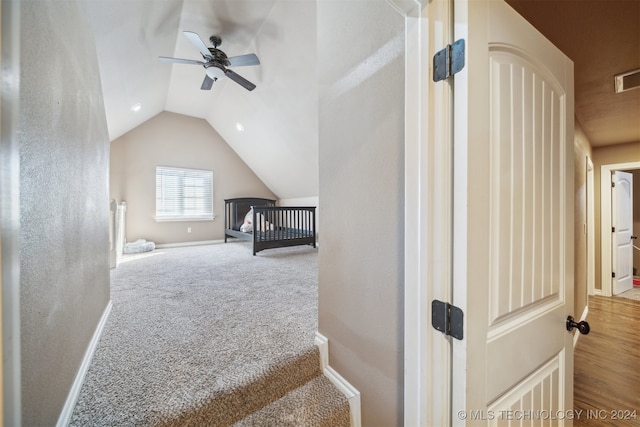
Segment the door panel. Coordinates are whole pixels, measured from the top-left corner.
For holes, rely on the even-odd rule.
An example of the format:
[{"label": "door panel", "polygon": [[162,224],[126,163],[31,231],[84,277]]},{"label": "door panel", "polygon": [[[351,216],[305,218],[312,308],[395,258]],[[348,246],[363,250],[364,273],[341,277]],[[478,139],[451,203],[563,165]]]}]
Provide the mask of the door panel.
[{"label": "door panel", "polygon": [[[514,387],[506,394],[492,404],[487,413],[492,415],[489,425],[493,426],[504,425],[507,419],[519,420],[524,418],[524,414],[533,414],[535,409],[545,408],[540,417],[541,419],[546,418],[556,417],[560,408],[563,404],[561,397],[557,392],[558,380],[564,376],[563,355],[559,354],[536,370]],[[530,420],[534,419],[533,415]]]},{"label": "door panel", "polygon": [[[557,238],[561,227],[564,210],[557,184],[564,176],[564,160],[559,128],[565,97],[551,77],[540,71],[520,52],[502,45],[489,45],[490,79],[490,116],[492,130],[490,135],[491,169],[490,216],[492,222],[488,233],[492,264],[489,280],[489,311],[491,315],[487,337],[488,378],[495,378],[487,384],[487,398],[493,400],[511,385],[507,376],[501,374],[506,365],[516,378],[524,378],[548,360],[550,354],[558,354],[563,348],[563,337],[553,333],[553,339],[546,339],[547,331],[544,324],[563,303],[564,293],[559,293],[564,284],[559,272],[558,254],[564,253],[563,240]],[[533,340],[548,348],[533,354],[523,354],[519,351],[504,352],[504,348],[526,349],[528,340]],[[536,156],[542,161],[536,165]]]},{"label": "door panel", "polygon": [[613,225],[615,228],[613,257],[612,264],[615,268],[615,273],[616,277],[613,281],[613,294],[616,295],[633,288],[633,249],[631,237],[633,233],[633,174],[620,171],[615,171],[614,176],[615,187],[612,190],[612,206],[613,210],[612,217],[615,222]]},{"label": "door panel", "polygon": [[465,341],[453,341],[453,391],[452,418],[455,424],[474,424],[471,418],[461,419],[460,412],[486,411],[497,416],[493,421],[503,425],[506,421],[497,410],[522,409],[558,411],[572,409],[573,334],[566,332],[565,322],[573,307],[573,63],[503,1],[456,2],[456,28],[461,29],[468,46],[465,70],[455,76],[454,149],[454,303],[465,311]]},{"label": "door panel", "polygon": [[495,47],[490,50],[491,103],[490,107],[492,128],[490,139],[491,161],[491,173],[490,216],[492,220],[489,243],[493,251],[491,255],[495,264],[490,281],[492,325],[500,322],[502,318],[520,310],[524,310],[551,296],[558,300],[560,282],[551,279],[559,276],[559,263],[556,255],[563,250],[563,241],[557,237],[560,225],[557,219],[563,216],[563,208],[557,183],[559,176],[566,172],[559,166],[564,163],[557,116],[563,107],[564,100],[560,91],[541,73],[519,55]]}]

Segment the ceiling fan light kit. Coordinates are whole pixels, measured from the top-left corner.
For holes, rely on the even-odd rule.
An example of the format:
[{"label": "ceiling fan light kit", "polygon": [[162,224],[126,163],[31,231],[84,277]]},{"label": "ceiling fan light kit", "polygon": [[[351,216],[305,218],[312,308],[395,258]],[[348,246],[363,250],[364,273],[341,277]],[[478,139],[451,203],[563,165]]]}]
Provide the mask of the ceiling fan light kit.
[{"label": "ceiling fan light kit", "polygon": [[195,65],[203,65],[206,74],[201,86],[201,90],[210,90],[214,82],[222,78],[227,77],[251,92],[257,86],[227,67],[235,67],[256,65],[260,64],[258,57],[254,54],[247,54],[233,57],[229,57],[221,50],[217,47],[222,44],[222,39],[218,36],[211,36],[209,40],[214,47],[212,48],[207,47],[197,33],[188,31],[182,31],[187,38],[200,52],[204,61],[165,57],[159,57],[160,61],[167,62]]}]

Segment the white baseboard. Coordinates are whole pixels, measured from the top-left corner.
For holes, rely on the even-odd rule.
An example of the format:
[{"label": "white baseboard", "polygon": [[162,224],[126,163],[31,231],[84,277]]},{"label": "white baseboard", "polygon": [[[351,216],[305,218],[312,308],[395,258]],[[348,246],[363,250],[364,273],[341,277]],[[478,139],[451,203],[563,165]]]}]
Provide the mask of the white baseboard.
[{"label": "white baseboard", "polygon": [[329,365],[328,339],[318,332],[316,332],[315,341],[316,345],[319,347],[321,368],[324,374],[343,394],[348,400],[350,408],[350,423],[351,427],[361,427],[361,403],[359,391],[341,376],[332,368]]},{"label": "white baseboard", "polygon": [[81,364],[68,395],[57,423],[55,427],[64,427],[68,425],[72,415],[87,372],[106,323],[112,307],[112,303],[110,299],[103,313],[86,350]]},{"label": "white baseboard", "polygon": [[318,347],[320,352],[320,357],[321,371],[328,367],[328,339],[324,336],[318,332],[316,332],[315,339],[315,343]]}]

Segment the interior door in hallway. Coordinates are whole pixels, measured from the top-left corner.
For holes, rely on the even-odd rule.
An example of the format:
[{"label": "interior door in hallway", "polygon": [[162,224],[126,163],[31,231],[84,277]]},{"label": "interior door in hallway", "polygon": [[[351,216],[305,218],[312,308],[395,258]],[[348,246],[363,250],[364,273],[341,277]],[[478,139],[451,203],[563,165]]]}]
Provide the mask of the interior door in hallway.
[{"label": "interior door in hallway", "polygon": [[454,424],[498,424],[531,420],[538,426],[544,416],[562,425],[564,416],[572,409],[573,379],[573,336],[565,327],[573,306],[573,63],[503,1],[455,1],[455,39],[464,38],[467,46],[465,68],[454,77],[454,228],[453,303],[464,311],[464,336],[462,340],[453,339],[452,419]]},{"label": "interior door in hallway", "polygon": [[612,218],[614,222],[613,227],[613,239],[612,264],[615,269],[615,276],[613,279],[613,295],[617,295],[632,288],[633,284],[633,242],[631,237],[633,233],[633,175],[627,172],[615,171],[613,175],[613,181],[615,185],[612,189]]}]

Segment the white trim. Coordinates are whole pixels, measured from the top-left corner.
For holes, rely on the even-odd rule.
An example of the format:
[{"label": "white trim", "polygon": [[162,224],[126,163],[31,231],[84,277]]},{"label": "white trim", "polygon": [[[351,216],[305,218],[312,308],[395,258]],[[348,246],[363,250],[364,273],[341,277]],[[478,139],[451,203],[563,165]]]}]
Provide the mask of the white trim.
[{"label": "white trim", "polygon": [[321,371],[328,367],[328,357],[329,359],[328,351],[328,339],[323,335],[316,331],[315,339],[315,343],[318,347],[320,352],[320,365]]},{"label": "white trim", "polygon": [[101,336],[112,307],[112,303],[110,299],[95,330],[92,338],[85,352],[83,359],[68,395],[56,425],[58,427],[64,427],[68,425],[72,415],[87,372]]},{"label": "white trim", "polygon": [[320,365],[324,375],[337,387],[348,400],[350,408],[350,427],[361,427],[361,405],[360,392],[347,381],[332,368],[329,365],[328,339],[317,331],[314,339],[315,343],[319,348],[320,354]]},{"label": "white trim", "polygon": [[626,162],[628,163],[607,164],[601,166],[601,264],[601,294],[604,296],[612,296],[612,290],[613,282],[611,277],[612,267],[612,262],[611,258],[612,250],[611,234],[612,220],[611,216],[612,194],[611,188],[612,172],[618,170],[623,170],[640,169],[640,162]]},{"label": "white trim", "polygon": [[598,296],[602,296],[603,294],[602,295],[602,290],[600,289],[594,289],[593,291],[593,295]]},{"label": "white trim", "polygon": [[344,394],[348,401],[350,408],[350,427],[361,427],[361,403],[359,391],[356,389],[341,376],[331,367],[328,367],[323,370],[324,375]]},{"label": "white trim", "polygon": [[[404,224],[412,224],[416,227],[405,227],[404,238],[404,279],[405,283],[404,302],[404,415],[405,425],[421,425],[420,419],[424,419],[428,402],[422,398],[426,388],[426,375],[421,374],[426,355],[423,342],[424,324],[421,320],[427,311],[425,297],[422,296],[420,273],[421,259],[420,255],[422,230],[426,220],[421,222],[420,183],[420,134],[421,130],[420,113],[421,74],[425,72],[422,68],[420,50],[422,27],[419,15],[406,13],[405,22],[405,143],[405,193]],[[404,6],[396,3],[395,7],[399,10]]]},{"label": "white trim", "polygon": [[404,230],[404,408],[404,425],[408,427],[439,425],[450,425],[450,405],[451,345],[431,325],[431,300],[451,301],[452,287],[451,277],[452,177],[451,85],[445,82],[434,83],[432,79],[432,55],[452,41],[452,0],[438,2],[418,1],[413,4],[403,0],[387,0],[405,15],[405,151],[404,224],[413,224]]},{"label": "white trim", "polygon": [[154,217],[156,222],[194,222],[213,221],[216,219],[215,215],[210,216],[202,217],[191,217],[187,216],[175,217]]},{"label": "white trim", "polygon": [[587,289],[587,295],[595,295],[595,204],[594,199],[595,195],[594,170],[594,166],[591,159],[588,155],[586,159],[587,165],[587,177],[586,182],[587,204]]}]

